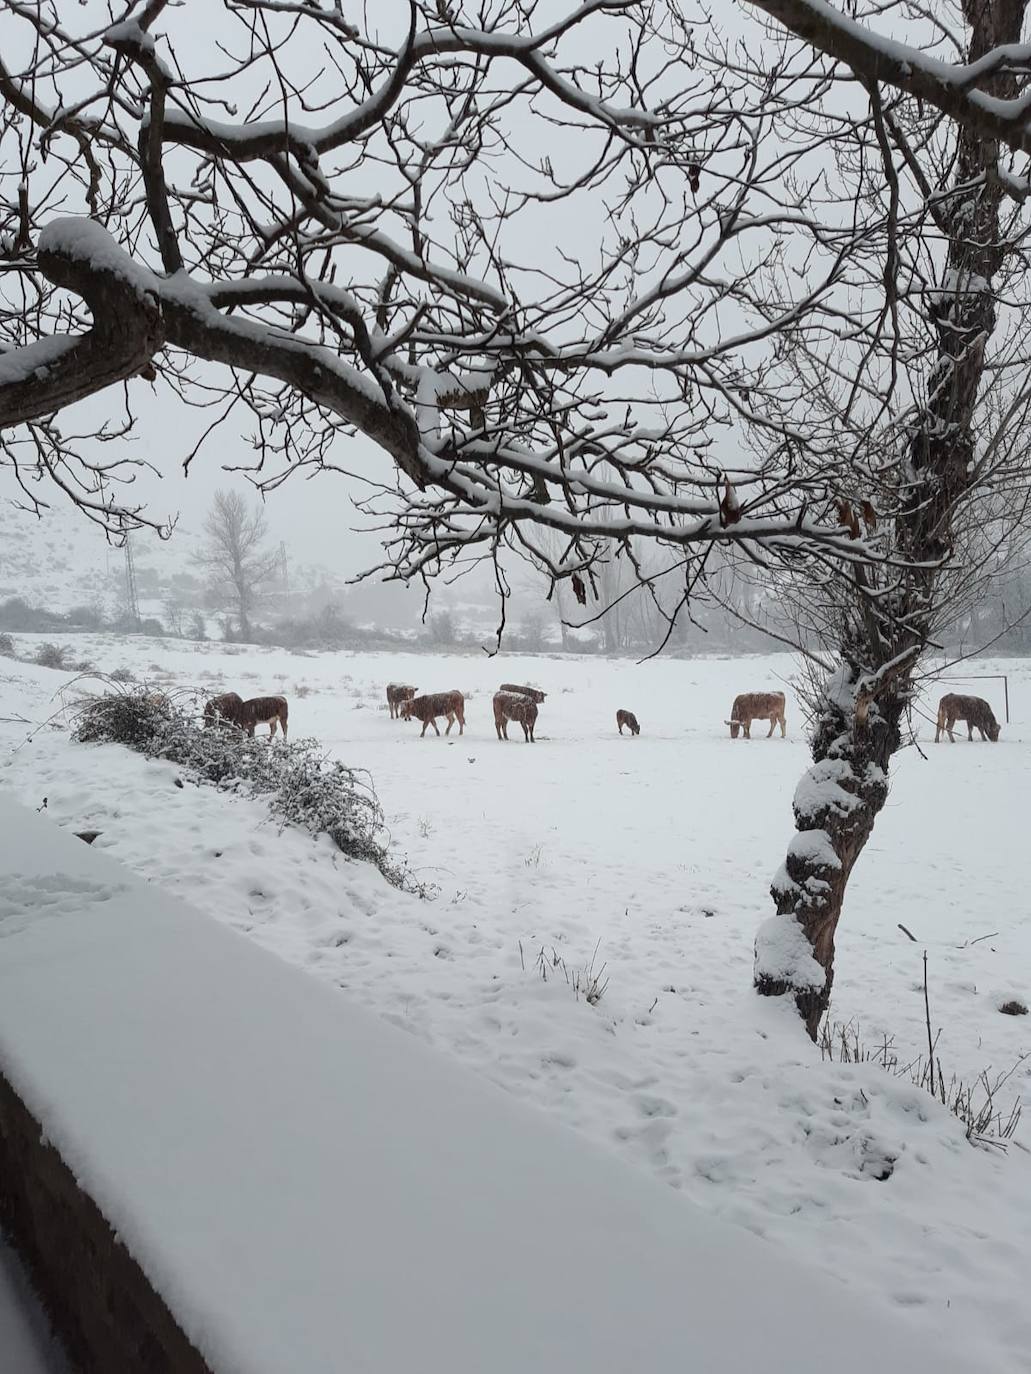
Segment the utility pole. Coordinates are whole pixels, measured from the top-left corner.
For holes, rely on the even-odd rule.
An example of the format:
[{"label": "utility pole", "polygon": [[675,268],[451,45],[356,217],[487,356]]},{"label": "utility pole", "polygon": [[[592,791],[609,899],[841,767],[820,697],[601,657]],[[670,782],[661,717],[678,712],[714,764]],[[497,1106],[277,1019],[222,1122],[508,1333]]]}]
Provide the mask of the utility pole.
[{"label": "utility pole", "polygon": [[135,628],[139,630],[141,626],[141,619],[139,607],[137,585],[132,546],[131,534],[126,533],[124,546],[125,557],[126,598],[128,614]]}]

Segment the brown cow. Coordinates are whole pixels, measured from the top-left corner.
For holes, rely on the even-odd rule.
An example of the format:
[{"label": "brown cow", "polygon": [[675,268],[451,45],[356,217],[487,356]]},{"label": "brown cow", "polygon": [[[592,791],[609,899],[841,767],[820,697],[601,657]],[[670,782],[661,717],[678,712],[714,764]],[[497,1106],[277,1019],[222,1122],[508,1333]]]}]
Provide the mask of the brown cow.
[{"label": "brown cow", "polygon": [[770,724],[768,739],[774,732],[775,727],[779,722],[782,738],[786,732],[785,697],[784,692],[770,692],[768,693],[747,693],[737,696],[734,701],[730,720],[726,722],[730,727],[731,739],[737,739],[739,730],[743,730],[744,738],[750,739],[750,727],[753,719],[768,720]]},{"label": "brown cow", "polygon": [[499,690],[502,693],[527,696],[539,706],[546,700],[546,694],[539,689],[529,686],[525,686],[507,683],[501,683]]},{"label": "brown cow", "polygon": [[509,721],[516,721],[522,726],[525,742],[535,742],[534,729],[538,714],[538,705],[531,697],[521,694],[498,691],[493,698],[493,709],[498,740],[508,740],[507,725]]},{"label": "brown cow", "polygon": [[249,736],[253,738],[257,724],[268,724],[270,728],[270,738],[275,736],[277,724],[281,727],[284,741],[287,737],[288,717],[288,700],[282,696],[270,696],[251,699],[243,702],[241,716],[239,723]]},{"label": "brown cow", "polygon": [[616,713],[617,728],[622,736],[624,726],[628,727],[632,736],[636,736],[640,734],[640,727],[636,717],[632,712],[622,709],[618,709]]},{"label": "brown cow", "polygon": [[974,727],[979,730],[982,740],[997,741],[1000,733],[1000,727],[988,702],[978,697],[955,694],[946,694],[940,700],[936,725],[935,742],[939,742],[943,729],[947,732],[950,742],[954,742],[953,727],[958,719],[967,723],[968,739],[972,741]]},{"label": "brown cow", "polygon": [[386,686],[386,696],[391,719],[400,718],[400,709],[404,701],[414,698],[417,692],[416,687],[401,684],[391,683]]},{"label": "brown cow", "polygon": [[427,725],[431,724],[439,737],[440,732],[436,722],[436,717],[447,716],[448,722],[445,734],[449,734],[452,726],[457,718],[460,726],[460,734],[464,734],[464,697],[460,691],[454,690],[446,692],[408,698],[401,703],[401,713],[404,720],[415,718],[422,721],[423,725],[420,737],[425,736]]},{"label": "brown cow", "polygon": [[242,717],[244,704],[242,699],[236,692],[229,692],[211,699],[205,704],[203,712],[203,720],[204,728],[223,722],[238,726],[242,726]]}]

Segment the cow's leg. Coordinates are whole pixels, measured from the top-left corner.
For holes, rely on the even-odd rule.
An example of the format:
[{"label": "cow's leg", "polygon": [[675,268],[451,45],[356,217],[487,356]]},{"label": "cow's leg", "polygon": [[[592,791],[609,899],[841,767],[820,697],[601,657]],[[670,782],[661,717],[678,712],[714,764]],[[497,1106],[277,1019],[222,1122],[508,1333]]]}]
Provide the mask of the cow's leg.
[{"label": "cow's leg", "polygon": [[973,738],[973,724],[969,721],[967,721],[968,735],[968,742],[972,742]]},{"label": "cow's leg", "polygon": [[449,735],[450,731],[455,720],[455,716],[453,712],[448,712],[447,717],[448,723],[445,731],[445,735]]},{"label": "cow's leg", "polygon": [[786,735],[786,716],[782,714],[779,719],[781,735],[783,739]]},{"label": "cow's leg", "polygon": [[955,719],[949,717],[946,722],[946,729],[950,742],[955,743],[954,732]]},{"label": "cow's leg", "polygon": [[618,730],[619,733],[622,737],[623,731],[623,723],[620,721],[617,722]]},{"label": "cow's leg", "polygon": [[502,738],[502,734],[501,725],[496,718],[495,722],[497,737],[500,741]]},{"label": "cow's leg", "polygon": [[770,717],[769,725],[769,729],[767,738],[772,737],[773,734],[776,727],[777,718],[775,715]]},{"label": "cow's leg", "polygon": [[746,739],[750,739],[750,732],[751,718],[747,718],[742,723],[743,737]]},{"label": "cow's leg", "polygon": [[280,725],[284,741],[286,741],[288,734],[288,722],[285,714],[280,717]]},{"label": "cow's leg", "polygon": [[438,726],[436,716],[431,717],[431,722],[437,736],[440,737],[440,731]]}]

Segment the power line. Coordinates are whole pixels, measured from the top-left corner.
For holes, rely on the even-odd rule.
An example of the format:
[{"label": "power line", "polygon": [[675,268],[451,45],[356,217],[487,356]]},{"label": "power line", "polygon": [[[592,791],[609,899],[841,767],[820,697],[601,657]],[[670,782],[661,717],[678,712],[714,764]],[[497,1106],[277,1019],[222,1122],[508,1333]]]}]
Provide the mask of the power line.
[{"label": "power line", "polygon": [[127,609],[129,617],[136,629],[140,629],[141,623],[136,575],[132,546],[132,534],[126,533],[124,546],[125,552],[125,569]]}]

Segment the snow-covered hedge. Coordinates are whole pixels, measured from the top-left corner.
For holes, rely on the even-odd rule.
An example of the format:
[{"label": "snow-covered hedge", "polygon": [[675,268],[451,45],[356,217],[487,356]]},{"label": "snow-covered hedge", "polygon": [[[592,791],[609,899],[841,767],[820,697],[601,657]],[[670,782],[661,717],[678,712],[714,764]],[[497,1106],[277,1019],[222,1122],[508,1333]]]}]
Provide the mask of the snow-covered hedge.
[{"label": "snow-covered hedge", "polygon": [[350,859],[373,863],[390,884],[426,898],[433,889],[417,880],[405,860],[392,855],[384,815],[370,775],[328,757],[319,742],[310,738],[288,741],[251,737],[224,722],[219,728],[202,729],[184,707],[186,694],[158,694],[143,684],[125,684],[104,678],[108,691],[88,698],[78,711],[73,737],[81,743],[106,742],[122,744],[145,755],[175,762],[195,781],[264,797],[273,816],[283,823],[298,826],[314,834],[326,833]]}]

